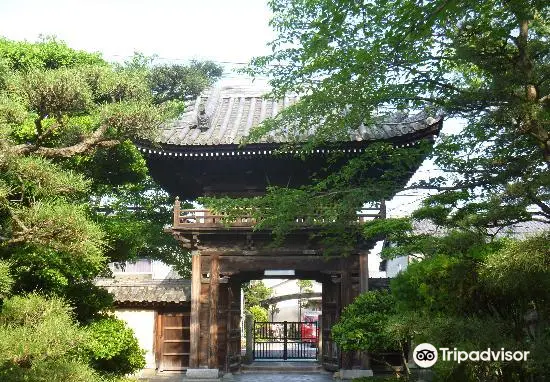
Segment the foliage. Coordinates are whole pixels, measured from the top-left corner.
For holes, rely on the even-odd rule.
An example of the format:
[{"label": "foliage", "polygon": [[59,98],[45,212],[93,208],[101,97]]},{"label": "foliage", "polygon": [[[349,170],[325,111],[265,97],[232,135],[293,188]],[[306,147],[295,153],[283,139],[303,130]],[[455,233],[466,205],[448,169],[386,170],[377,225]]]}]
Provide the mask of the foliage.
[{"label": "foliage", "polygon": [[158,65],[153,67],[149,75],[149,80],[155,102],[160,103],[172,100],[178,100],[182,101],[188,99],[198,96],[203,89],[211,84],[223,74],[222,68],[213,62],[204,62],[192,61],[190,65]]},{"label": "foliage", "polygon": [[[467,351],[491,349],[527,350],[531,352],[527,363],[491,362],[465,362],[460,364],[451,362],[438,362],[433,368],[440,380],[487,381],[497,381],[500,375],[516,376],[520,380],[529,376],[544,376],[548,365],[546,354],[550,345],[548,333],[548,280],[550,280],[548,232],[521,240],[502,239],[496,242],[488,243],[481,249],[479,243],[471,242],[469,249],[462,245],[462,252],[454,251],[451,246],[441,246],[438,254],[429,254],[421,261],[414,262],[391,282],[391,294],[384,292],[369,292],[358,297],[344,312],[340,320],[333,328],[333,336],[343,349],[367,350],[374,354],[390,348],[403,351],[404,345],[410,338],[416,343],[428,342],[437,347],[456,348]],[[443,235],[433,240],[447,241],[448,237]]]},{"label": "foliage", "polygon": [[264,300],[268,299],[272,294],[272,289],[268,287],[261,281],[253,280],[243,286],[244,298],[244,302],[245,308],[256,306],[261,306]]},{"label": "foliage", "polygon": [[393,338],[386,333],[384,329],[389,317],[395,313],[395,302],[391,294],[386,291],[371,291],[360,295],[349,305],[343,311],[338,323],[332,327],[332,336],[341,349],[346,351],[355,350],[366,350],[373,353],[378,353],[397,348],[397,339]]},{"label": "foliage", "polygon": [[[299,286],[299,293],[309,293],[313,292],[313,282],[310,280],[298,280],[296,281],[298,288]],[[300,317],[301,315],[301,308],[309,308],[315,305],[314,304],[314,303],[307,299],[305,299],[299,298],[298,302],[300,307]]]},{"label": "foliage", "polygon": [[0,261],[0,301],[9,295],[13,284],[13,280],[11,276],[8,263],[4,261]]},{"label": "foliage", "polygon": [[[550,147],[548,143],[550,106],[548,27],[550,8],[547,2],[524,0],[509,3],[501,0],[452,2],[378,1],[374,2],[273,0],[269,3],[273,13],[271,24],[276,31],[272,54],[255,59],[247,72],[271,75],[274,98],[290,93],[302,94],[300,100],[253,132],[249,140],[254,141],[267,133],[283,135],[294,145],[307,149],[312,146],[330,147],[338,140],[347,140],[357,125],[373,126],[395,113],[423,111],[433,115],[442,112],[451,117],[461,117],[465,125],[460,134],[446,135],[438,141],[431,155],[441,171],[429,175],[429,179],[408,186],[440,192],[429,199],[418,215],[459,229],[469,226],[480,228],[500,227],[533,219],[549,221],[550,208],[548,204]],[[323,235],[332,237],[332,246],[347,252],[354,228],[349,218],[365,204],[389,198],[405,184],[408,164],[413,171],[430,150],[427,145],[400,150],[390,145],[370,145],[366,152],[336,168],[339,159],[333,158],[324,173],[317,174],[313,185],[299,189],[270,188],[266,197],[253,201],[242,202],[240,206],[251,207],[276,234],[288,232],[296,216],[314,214],[318,221],[333,221],[333,230],[324,230]],[[239,202],[206,200],[218,209],[239,207]],[[310,141],[304,146],[303,141],[308,135]],[[312,136],[311,126],[317,126]]]},{"label": "foliage", "polygon": [[267,309],[258,305],[254,305],[247,308],[247,311],[251,313],[255,322],[267,322],[269,321],[268,317],[268,313]]},{"label": "foliage", "polygon": [[313,292],[313,284],[312,280],[297,280],[296,283],[300,290],[300,293],[309,293]]},{"label": "foliage", "polygon": [[[547,279],[548,239],[547,233],[524,241],[508,241],[495,238],[513,224],[532,220],[550,224],[550,147],[549,143],[550,91],[549,2],[534,0],[502,1],[422,2],[417,0],[356,2],[343,0],[333,1],[272,0],[269,4],[274,14],[271,23],[277,34],[271,43],[273,54],[255,59],[250,72],[271,75],[275,98],[294,92],[301,94],[301,100],[251,134],[252,141],[269,132],[285,134],[297,145],[314,125],[318,127],[307,145],[328,147],[336,140],[348,139],[350,131],[362,124],[371,127],[393,113],[422,111],[460,118],[464,125],[460,132],[440,137],[430,155],[439,170],[406,187],[433,191],[413,217],[435,224],[436,230],[430,233],[414,232],[412,219],[373,221],[355,230],[372,241],[387,238],[392,241],[382,253],[387,258],[410,254],[424,260],[413,264],[392,282],[392,295],[396,302],[397,316],[390,319],[384,329],[439,345],[469,349],[501,348],[530,349],[534,357],[527,363],[437,363],[437,374],[443,380],[537,380],[547,374],[544,349],[548,349]],[[345,164],[338,173],[318,174],[313,185],[296,190],[270,189],[266,198],[249,203],[278,232],[288,231],[289,221],[307,207],[314,211],[337,211],[347,221],[366,203],[390,197],[405,184],[390,180],[407,178],[405,169],[388,149],[376,155],[370,150]],[[365,175],[374,162],[390,175],[380,186],[381,171],[372,179]],[[343,252],[352,239],[333,230],[333,242],[339,241]],[[413,148],[410,152],[419,162],[425,156]],[[335,215],[326,220],[339,223]],[[377,164],[388,157],[385,167]],[[235,208],[237,201],[225,205]]]},{"label": "foliage", "polygon": [[[132,333],[119,322],[102,317],[112,309],[113,296],[93,284],[93,278],[105,273],[108,261],[125,261],[140,256],[157,258],[177,265],[183,276],[189,269],[188,255],[162,227],[171,220],[171,203],[168,197],[149,177],[145,161],[132,142],[143,139],[154,140],[162,123],[175,117],[182,111],[184,94],[164,102],[157,100],[150,81],[153,68],[148,66],[108,64],[99,55],[73,50],[62,42],[48,37],[37,43],[19,42],[0,39],[0,299],[4,300],[0,331],[0,379],[19,381],[82,381],[117,380],[121,375],[144,367],[143,356]],[[216,74],[216,66],[196,62],[193,67],[208,81],[199,83],[192,82],[194,91],[211,80]],[[165,75],[180,69],[164,65]],[[39,292],[49,299],[32,294],[24,298],[28,292]],[[85,331],[75,322],[89,325]]]},{"label": "foliage", "polygon": [[4,38],[0,38],[0,50],[2,53],[2,59],[10,70],[21,71],[27,71],[31,69],[55,69],[63,67],[72,67],[80,65],[105,65],[106,63],[99,53],[90,53],[83,51],[77,51],[69,47],[63,42],[59,41],[52,37],[44,37],[37,43],[33,43],[9,40]]},{"label": "foliage", "polygon": [[94,368],[103,372],[110,373],[121,376],[132,373],[144,367],[145,365],[144,351],[140,348],[132,329],[128,328],[124,322],[118,319],[110,317],[98,320],[94,322],[87,327],[89,334],[89,340],[87,347]]},{"label": "foliage", "polygon": [[[65,296],[77,310],[75,315],[82,323],[97,318],[99,310],[108,310],[112,299],[102,291],[92,285],[91,280],[105,270],[106,262],[150,257],[174,264],[184,277],[189,272],[189,256],[163,228],[170,221],[172,201],[149,177],[145,161],[131,140],[154,139],[161,123],[176,116],[182,109],[181,101],[188,90],[182,88],[176,98],[160,102],[151,86],[154,68],[138,60],[124,65],[108,64],[99,55],[74,50],[51,37],[36,43],[0,40],[0,193],[0,259],[8,260],[15,293],[36,291]],[[195,62],[188,68],[209,83],[222,73],[212,63]],[[162,68],[166,76],[178,74],[181,67],[166,65]]]},{"label": "foliage", "polygon": [[0,379],[8,381],[28,381],[39,382],[53,381],[57,382],[68,381],[86,382],[100,381],[100,377],[88,365],[86,360],[78,357],[79,348],[87,341],[84,331],[72,320],[71,311],[67,304],[58,298],[47,299],[37,295],[15,296],[5,300],[0,313]]},{"label": "foliage", "polygon": [[245,211],[257,219],[256,230],[271,229],[274,235],[274,245],[282,244],[284,238],[289,232],[305,222],[317,228],[310,239],[320,241],[327,255],[340,255],[352,252],[354,244],[361,236],[361,227],[357,222],[356,214],[366,206],[376,207],[380,200],[390,198],[406,181],[428,153],[430,145],[426,141],[413,147],[398,148],[386,143],[374,143],[366,148],[360,157],[349,159],[336,152],[328,160],[327,167],[317,174],[311,185],[298,188],[268,187],[266,196],[242,199],[202,197],[199,201],[213,210],[226,214],[229,221]]},{"label": "foliage", "polygon": [[[470,250],[461,254],[448,247],[436,255],[429,256],[423,260],[412,264],[392,281],[391,286],[400,317],[414,314],[415,319],[402,323],[401,330],[418,342],[431,342],[434,346],[472,350],[499,348],[531,351],[529,361],[523,364],[502,362],[484,363],[438,363],[435,367],[442,380],[495,380],[497,374],[542,376],[546,374],[547,361],[542,354],[546,352],[550,343],[546,333],[548,327],[547,284],[550,277],[548,236],[548,232],[521,241],[508,239],[486,244],[482,249],[478,243],[471,242]],[[391,326],[396,327],[395,319]],[[441,240],[448,239],[444,235]]]}]

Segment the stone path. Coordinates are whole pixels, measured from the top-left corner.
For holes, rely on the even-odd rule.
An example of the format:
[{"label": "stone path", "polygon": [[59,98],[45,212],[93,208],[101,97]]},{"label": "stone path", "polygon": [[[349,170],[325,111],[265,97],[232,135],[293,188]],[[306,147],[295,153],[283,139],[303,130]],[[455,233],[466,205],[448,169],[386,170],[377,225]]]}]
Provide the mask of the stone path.
[{"label": "stone path", "polygon": [[[272,373],[239,373],[234,375],[232,381],[235,382],[259,382],[257,381],[266,382],[325,382],[334,381],[331,374],[319,373],[286,373],[274,372]],[[139,381],[156,382],[181,382],[183,376],[180,374],[175,374],[171,375],[166,375],[151,377]]]},{"label": "stone path", "polygon": [[323,374],[308,374],[286,373],[271,373],[267,374],[261,373],[242,373],[234,376],[234,382],[259,382],[257,381],[265,382],[323,382],[334,381],[331,375]]},{"label": "stone path", "polygon": [[[248,365],[243,365],[242,371],[234,374],[228,379],[221,379],[221,382],[227,382],[231,381],[236,382],[323,382],[334,381],[332,377],[332,373],[322,371],[318,363],[309,361],[301,362],[256,361]],[[183,374],[160,373],[160,374],[142,378],[139,382],[181,382],[183,378]]]},{"label": "stone path", "polygon": [[[334,381],[331,375],[323,374],[310,374],[288,373],[277,373],[243,373],[234,375],[232,381],[235,382],[259,382],[257,381],[266,382],[325,382]],[[182,375],[172,374],[174,375],[167,375],[151,377],[144,379],[140,379],[140,382],[179,382],[183,379]]]}]

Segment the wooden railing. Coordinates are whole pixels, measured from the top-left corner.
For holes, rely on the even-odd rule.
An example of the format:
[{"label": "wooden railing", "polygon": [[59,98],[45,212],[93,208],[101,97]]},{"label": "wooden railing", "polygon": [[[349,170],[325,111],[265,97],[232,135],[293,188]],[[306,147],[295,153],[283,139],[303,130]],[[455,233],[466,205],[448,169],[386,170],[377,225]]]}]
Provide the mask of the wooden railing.
[{"label": "wooden railing", "polygon": [[[229,219],[228,215],[218,214],[213,214],[209,209],[181,209],[181,203],[177,197],[174,205],[173,228],[213,228],[217,227],[232,228],[241,228],[252,227],[259,222],[253,216],[244,214],[240,216]],[[373,219],[384,218],[386,214],[384,201],[382,201],[379,208],[368,209],[369,212],[365,213],[363,212],[357,213],[357,222],[362,223]],[[300,226],[306,227],[325,222],[323,219],[318,219],[310,217],[296,217],[296,223]]]}]

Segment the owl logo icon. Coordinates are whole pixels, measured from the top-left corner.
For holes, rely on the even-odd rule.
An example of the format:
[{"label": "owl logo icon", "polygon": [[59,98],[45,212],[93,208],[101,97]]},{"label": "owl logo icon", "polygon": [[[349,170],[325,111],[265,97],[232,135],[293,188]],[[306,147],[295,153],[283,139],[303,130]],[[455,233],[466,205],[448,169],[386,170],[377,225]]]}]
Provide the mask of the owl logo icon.
[{"label": "owl logo icon", "polygon": [[424,368],[428,368],[434,365],[437,361],[438,357],[438,353],[436,348],[432,345],[428,343],[422,343],[415,347],[413,354],[413,358],[415,363],[420,367]]}]

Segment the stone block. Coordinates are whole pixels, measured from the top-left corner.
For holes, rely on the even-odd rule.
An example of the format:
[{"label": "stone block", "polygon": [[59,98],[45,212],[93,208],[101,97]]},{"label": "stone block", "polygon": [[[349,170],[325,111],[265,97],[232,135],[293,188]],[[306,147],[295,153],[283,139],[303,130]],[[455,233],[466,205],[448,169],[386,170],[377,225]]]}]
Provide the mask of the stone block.
[{"label": "stone block", "polygon": [[369,369],[340,369],[339,372],[339,378],[342,380],[351,380],[355,378],[370,377],[374,376],[373,375],[373,371]]},{"label": "stone block", "polygon": [[205,369],[187,369],[184,379],[185,381],[190,380],[188,381],[195,380],[211,380],[211,379],[215,380],[219,378],[219,370],[217,369],[209,369],[203,368]]}]

